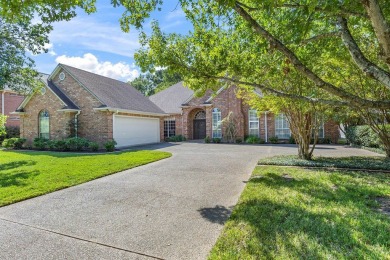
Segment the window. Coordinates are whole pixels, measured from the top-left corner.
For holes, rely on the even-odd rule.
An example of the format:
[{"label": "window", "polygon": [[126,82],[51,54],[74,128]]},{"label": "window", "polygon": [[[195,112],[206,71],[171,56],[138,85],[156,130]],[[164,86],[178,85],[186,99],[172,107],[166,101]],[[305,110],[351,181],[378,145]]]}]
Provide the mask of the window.
[{"label": "window", "polygon": [[212,112],[212,138],[222,138],[222,130],[221,117],[221,113],[220,109],[216,108],[214,108]]},{"label": "window", "polygon": [[249,118],[249,135],[252,136],[259,136],[259,119],[257,114],[257,110],[249,110],[248,116]]},{"label": "window", "polygon": [[201,110],[202,111],[197,112],[194,118],[195,120],[202,119],[206,119],[206,115],[205,111]]},{"label": "window", "polygon": [[290,131],[288,122],[286,117],[284,114],[280,114],[275,117],[275,136],[276,136],[281,139],[286,139],[290,138],[291,134],[291,131]]},{"label": "window", "polygon": [[174,118],[172,119],[168,119],[164,120],[164,137],[169,137],[177,135],[175,133],[175,120]]},{"label": "window", "polygon": [[44,110],[39,113],[39,136],[40,138],[49,139],[49,123],[50,119],[48,111]]},{"label": "window", "polygon": [[[318,130],[318,138],[324,138],[324,124],[325,123],[321,122],[319,127]],[[314,138],[314,130],[312,133],[312,137]]]}]

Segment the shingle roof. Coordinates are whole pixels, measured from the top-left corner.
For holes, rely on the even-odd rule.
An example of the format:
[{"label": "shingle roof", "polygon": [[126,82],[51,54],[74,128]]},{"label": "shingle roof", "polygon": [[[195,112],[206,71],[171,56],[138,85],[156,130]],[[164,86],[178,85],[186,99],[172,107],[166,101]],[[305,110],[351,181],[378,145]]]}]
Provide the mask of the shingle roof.
[{"label": "shingle roof", "polygon": [[80,108],[64,93],[50,80],[46,80],[47,87],[48,87],[62,100],[65,104],[65,106],[61,109],[73,109],[80,110]]},{"label": "shingle roof", "polygon": [[181,113],[181,106],[187,101],[194,95],[194,91],[190,89],[183,86],[183,81],[176,84],[151,96],[149,98],[152,102],[162,109],[164,112],[173,114],[177,113]]},{"label": "shingle roof", "polygon": [[152,113],[163,114],[164,112],[155,104],[129,84],[117,80],[102,76],[89,72],[66,65],[62,64],[59,65],[74,77],[98,99],[102,102],[104,106],[112,108]]}]

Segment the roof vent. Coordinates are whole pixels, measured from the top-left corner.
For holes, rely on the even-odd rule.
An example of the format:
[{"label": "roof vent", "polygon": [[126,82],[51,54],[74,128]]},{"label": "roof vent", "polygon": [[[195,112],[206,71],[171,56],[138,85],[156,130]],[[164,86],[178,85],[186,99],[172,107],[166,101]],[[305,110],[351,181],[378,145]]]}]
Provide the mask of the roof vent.
[{"label": "roof vent", "polygon": [[59,78],[61,81],[65,79],[65,74],[66,73],[62,72],[59,74]]}]

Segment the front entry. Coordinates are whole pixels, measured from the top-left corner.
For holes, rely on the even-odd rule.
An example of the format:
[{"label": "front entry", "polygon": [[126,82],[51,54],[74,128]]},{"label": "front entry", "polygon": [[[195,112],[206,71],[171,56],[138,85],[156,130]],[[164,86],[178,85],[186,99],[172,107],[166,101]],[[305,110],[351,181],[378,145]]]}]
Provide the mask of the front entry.
[{"label": "front entry", "polygon": [[206,120],[204,119],[194,119],[193,124],[194,129],[193,130],[193,139],[204,139],[206,136]]}]

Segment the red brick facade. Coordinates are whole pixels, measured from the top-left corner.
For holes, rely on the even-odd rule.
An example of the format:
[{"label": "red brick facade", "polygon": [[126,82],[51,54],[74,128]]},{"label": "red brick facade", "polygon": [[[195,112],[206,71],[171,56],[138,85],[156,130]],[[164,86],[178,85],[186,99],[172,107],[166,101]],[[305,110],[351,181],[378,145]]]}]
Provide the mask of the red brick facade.
[{"label": "red brick facade", "polygon": [[[182,107],[182,115],[174,115],[176,122],[176,135],[183,135],[189,140],[194,139],[193,128],[194,117],[198,111],[204,110],[206,114],[206,136],[212,137],[212,112],[214,108],[220,109],[222,119],[232,112],[236,122],[237,132],[237,138],[243,138],[249,135],[249,106],[236,96],[236,87],[232,87],[223,90],[214,97],[207,100],[211,93],[206,93],[203,97],[197,98],[196,97],[189,101],[186,105]],[[259,114],[259,130],[260,138],[261,138],[269,143],[269,138],[275,136],[275,115],[269,112],[265,112]],[[324,124],[324,138],[330,138],[333,143],[336,143],[339,137],[339,130],[337,125],[335,122],[329,121]],[[161,128],[163,132],[163,123]],[[224,133],[224,129],[222,129],[222,134]]]},{"label": "red brick facade", "polygon": [[0,91],[0,113],[7,116],[7,120],[5,125],[8,126],[19,127],[20,125],[20,119],[19,115],[13,114],[12,114],[22,102],[24,100],[24,96],[11,91],[10,91],[4,90],[6,91]]}]

